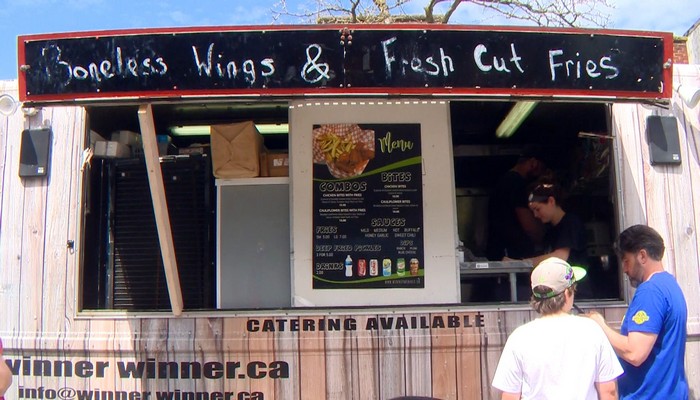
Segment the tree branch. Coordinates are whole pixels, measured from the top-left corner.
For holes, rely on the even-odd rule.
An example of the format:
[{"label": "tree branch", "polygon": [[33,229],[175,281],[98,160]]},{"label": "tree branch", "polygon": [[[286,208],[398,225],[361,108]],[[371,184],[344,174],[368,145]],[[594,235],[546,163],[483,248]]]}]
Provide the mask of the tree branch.
[{"label": "tree branch", "polygon": [[[316,7],[312,10],[307,7],[296,11],[289,10],[287,0],[280,0],[273,7],[273,21],[279,21],[284,17],[290,17],[318,23],[370,23],[409,22],[448,23],[453,17],[459,7],[479,7],[490,12],[493,17],[502,17],[541,26],[581,27],[585,26],[606,27],[609,21],[610,0],[306,0]],[[406,14],[401,6],[415,1],[424,1],[424,16]],[[446,8],[443,15],[437,12],[437,8]],[[447,8],[440,5],[448,2]]]}]

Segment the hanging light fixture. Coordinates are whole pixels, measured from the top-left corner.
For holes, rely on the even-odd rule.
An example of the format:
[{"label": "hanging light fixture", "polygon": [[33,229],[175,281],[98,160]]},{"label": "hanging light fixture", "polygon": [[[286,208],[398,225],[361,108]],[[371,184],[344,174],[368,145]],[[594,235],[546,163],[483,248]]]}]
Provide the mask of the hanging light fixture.
[{"label": "hanging light fixture", "polygon": [[507,138],[513,135],[523,122],[529,115],[537,104],[537,101],[517,101],[496,130],[496,136],[500,138]]},{"label": "hanging light fixture", "polygon": [[[182,126],[171,126],[169,129],[172,136],[201,136],[209,135],[211,130],[211,125],[184,125]],[[265,135],[284,134],[288,134],[289,130],[289,125],[285,122],[280,124],[257,124],[255,125],[259,133]]]}]

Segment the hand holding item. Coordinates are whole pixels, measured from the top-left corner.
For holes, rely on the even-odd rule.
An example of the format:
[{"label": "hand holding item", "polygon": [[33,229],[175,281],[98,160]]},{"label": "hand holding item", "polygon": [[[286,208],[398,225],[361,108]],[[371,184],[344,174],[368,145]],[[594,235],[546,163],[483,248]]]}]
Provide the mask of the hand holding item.
[{"label": "hand holding item", "polygon": [[584,315],[592,320],[602,327],[607,325],[603,316],[599,312],[595,311],[590,311],[585,314]]}]

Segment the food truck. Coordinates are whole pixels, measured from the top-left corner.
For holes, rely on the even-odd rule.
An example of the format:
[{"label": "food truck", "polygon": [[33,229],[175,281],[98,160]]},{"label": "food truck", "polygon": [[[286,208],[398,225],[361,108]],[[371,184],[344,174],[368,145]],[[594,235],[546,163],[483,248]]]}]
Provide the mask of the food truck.
[{"label": "food truck", "polygon": [[[700,354],[699,262],[700,192],[700,109],[689,89],[700,87],[698,66],[674,64],[671,33],[635,31],[405,24],[219,27],[78,32],[20,36],[18,40],[18,80],[2,82],[1,112],[0,338],[15,381],[6,398],[100,400],[386,399],[415,395],[440,399],[495,399],[499,394],[489,386],[505,341],[514,328],[536,317],[526,300],[530,263],[487,259],[488,205],[492,184],[513,166],[525,148],[537,148],[567,194],[567,208],[585,222],[588,278],[593,291],[576,302],[581,308],[600,310],[612,325],[618,325],[633,294],[614,251],[614,237],[630,224],[647,223],[661,233],[667,246],[664,267],[676,277],[686,296],[689,311],[686,366],[696,365]],[[686,368],[693,396],[700,395],[698,368]]]}]

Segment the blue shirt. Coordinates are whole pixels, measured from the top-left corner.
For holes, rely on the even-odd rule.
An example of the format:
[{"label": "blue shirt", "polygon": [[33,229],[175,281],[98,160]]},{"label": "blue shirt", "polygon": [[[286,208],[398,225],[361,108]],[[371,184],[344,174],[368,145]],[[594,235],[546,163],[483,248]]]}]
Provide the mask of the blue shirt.
[{"label": "blue shirt", "polygon": [[657,334],[657,338],[647,359],[638,368],[621,359],[621,363],[625,372],[618,380],[620,399],[669,399],[679,400],[688,399],[689,393],[684,367],[684,361],[686,337],[687,306],[681,290],[674,277],[666,272],[660,272],[655,274],[647,281],[639,285],[621,325],[621,333],[626,336],[630,332],[640,332]]}]

